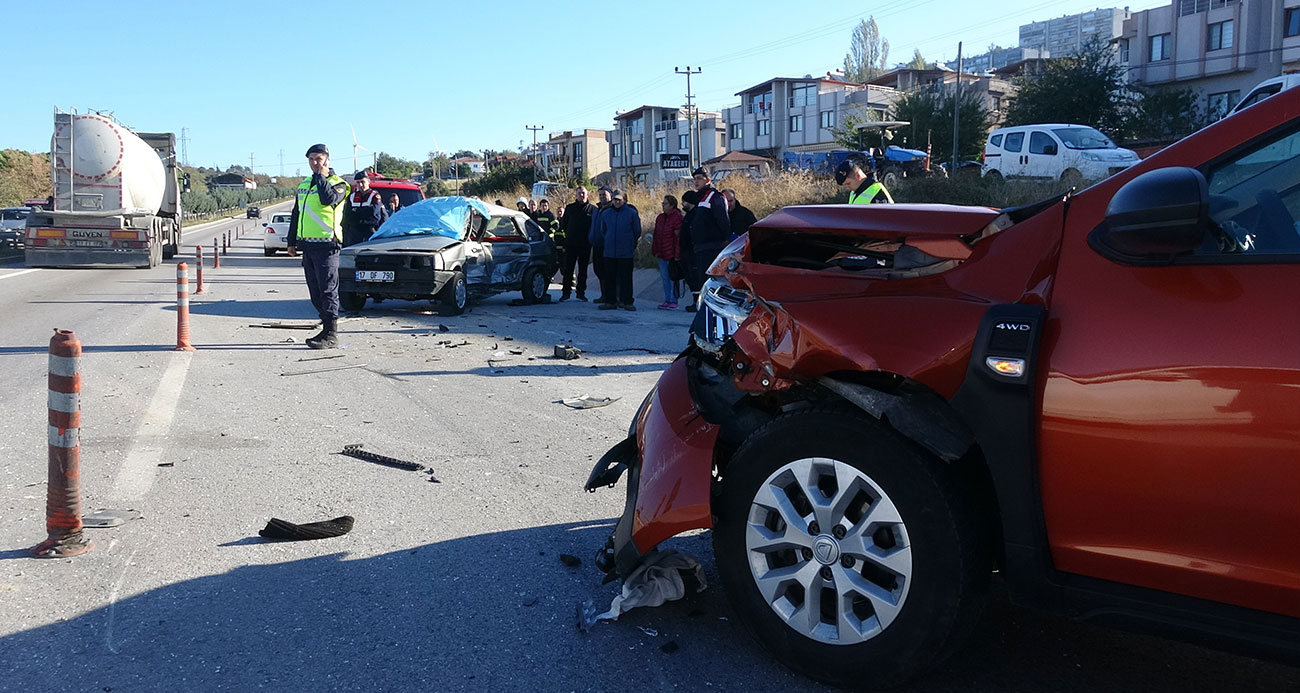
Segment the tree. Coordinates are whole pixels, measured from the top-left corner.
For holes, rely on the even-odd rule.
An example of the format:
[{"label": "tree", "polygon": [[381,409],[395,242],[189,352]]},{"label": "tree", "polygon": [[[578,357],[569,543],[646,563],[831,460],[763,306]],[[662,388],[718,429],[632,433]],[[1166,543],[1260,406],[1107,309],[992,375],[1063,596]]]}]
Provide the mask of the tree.
[{"label": "tree", "polygon": [[835,126],[831,128],[831,133],[836,143],[846,149],[855,150],[860,150],[869,145],[862,139],[861,129],[863,125],[880,120],[876,112],[856,106],[840,115]]},{"label": "tree", "polygon": [[1169,88],[1156,89],[1140,85],[1129,85],[1137,96],[1130,133],[1135,139],[1174,140],[1187,135],[1205,126],[1208,120],[1206,114],[1201,111],[1199,95],[1194,90]]},{"label": "tree", "polygon": [[450,171],[451,159],[443,152],[429,152],[429,158],[425,164],[425,170],[426,176],[431,176],[437,178],[442,178],[445,174],[450,175]]},{"label": "tree", "polygon": [[521,167],[517,161],[506,161],[494,167],[484,175],[472,179],[465,183],[462,188],[463,194],[483,197],[491,193],[530,187],[534,181],[532,167]]},{"label": "tree", "polygon": [[882,38],[873,17],[862,20],[852,33],[850,52],[846,54],[844,64],[845,79],[848,81],[862,83],[874,78],[885,72],[889,49],[889,42]]},{"label": "tree", "polygon": [[379,152],[376,156],[375,172],[389,178],[410,178],[413,174],[421,169],[420,165],[416,162],[395,157],[384,152]]},{"label": "tree", "polygon": [[1131,126],[1132,100],[1124,75],[1124,69],[1116,63],[1114,53],[1108,44],[1098,39],[1092,39],[1083,45],[1077,55],[1048,60],[1041,74],[1034,75],[1026,74],[1013,80],[1019,92],[1007,112],[1006,125],[1042,123],[1077,123],[1092,126],[1116,139],[1126,139]]},{"label": "tree", "polygon": [[452,158],[470,158],[477,159],[479,155],[477,153],[470,150],[459,150],[454,154]]},{"label": "tree", "polygon": [[[916,90],[905,93],[893,104],[893,118],[912,124],[903,131],[910,131],[909,147],[924,150],[928,141],[932,148],[932,160],[937,161],[950,161],[952,157],[953,111],[958,101],[954,89],[947,88],[943,91],[925,90]],[[970,91],[963,91],[958,108],[958,159],[976,158],[983,149],[989,128],[988,113],[981,97]]]},{"label": "tree", "polygon": [[908,65],[909,68],[917,70],[924,70],[929,69],[929,64],[925,61],[918,47],[918,49],[914,49],[914,54],[912,60]]}]

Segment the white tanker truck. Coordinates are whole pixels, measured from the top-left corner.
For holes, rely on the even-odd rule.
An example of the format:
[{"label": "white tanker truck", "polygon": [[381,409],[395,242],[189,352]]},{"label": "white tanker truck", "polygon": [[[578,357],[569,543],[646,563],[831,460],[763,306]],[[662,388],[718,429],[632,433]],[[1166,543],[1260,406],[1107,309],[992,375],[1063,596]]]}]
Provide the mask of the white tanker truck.
[{"label": "white tanker truck", "polygon": [[25,262],[28,267],[124,266],[149,268],[176,254],[181,236],[180,170],[175,151],[174,133],[135,133],[106,115],[66,113],[56,110],[51,148],[52,206],[33,212],[28,220],[25,242]]}]

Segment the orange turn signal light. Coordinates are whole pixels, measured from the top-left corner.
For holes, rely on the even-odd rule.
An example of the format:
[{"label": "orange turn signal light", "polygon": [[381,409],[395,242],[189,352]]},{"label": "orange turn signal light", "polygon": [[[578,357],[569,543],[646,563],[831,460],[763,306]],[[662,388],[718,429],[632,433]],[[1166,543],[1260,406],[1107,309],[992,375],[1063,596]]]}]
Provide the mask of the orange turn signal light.
[{"label": "orange turn signal light", "polygon": [[993,371],[1001,375],[1016,377],[1022,376],[1025,371],[1025,359],[994,357],[986,357],[986,365]]}]

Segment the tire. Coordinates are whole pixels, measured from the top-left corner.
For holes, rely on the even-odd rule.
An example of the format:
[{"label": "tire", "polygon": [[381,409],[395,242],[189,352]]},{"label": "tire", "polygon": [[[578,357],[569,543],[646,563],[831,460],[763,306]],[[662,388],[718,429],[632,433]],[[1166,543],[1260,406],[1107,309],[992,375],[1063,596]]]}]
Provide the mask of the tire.
[{"label": "tire", "polygon": [[174,258],[177,251],[177,245],[167,244],[163,246],[162,253],[162,260],[168,260]]},{"label": "tire", "polygon": [[994,169],[988,171],[984,176],[984,178],[993,183],[1002,183],[1004,179],[1000,171]]},{"label": "tire", "polygon": [[1077,188],[1083,184],[1083,176],[1078,170],[1070,168],[1065,170],[1060,177],[1060,183],[1068,188]]},{"label": "tire", "polygon": [[897,171],[891,169],[884,172],[881,178],[881,182],[885,187],[887,189],[892,190],[897,188],[902,178]]},{"label": "tire", "polygon": [[350,312],[357,312],[361,311],[365,304],[367,295],[353,292],[340,292],[339,298],[340,308],[345,311]]},{"label": "tire", "polygon": [[540,268],[534,267],[526,270],[523,276],[521,290],[523,301],[528,304],[535,304],[543,301],[549,287],[549,279]]},{"label": "tire", "polygon": [[468,292],[465,277],[462,271],[457,270],[451,279],[438,294],[438,299],[451,315],[460,315],[465,313],[468,307]]},{"label": "tire", "polygon": [[[724,469],[714,535],[715,558],[730,601],[743,624],[784,664],[814,679],[845,687],[897,685],[913,678],[951,654],[977,622],[987,595],[991,565],[984,524],[950,468],[893,434],[888,427],[860,413],[831,409],[811,409],[784,415],[751,434]],[[816,618],[810,618],[810,594],[817,594]],[[854,595],[841,609],[841,595]],[[814,526],[814,521],[835,523],[830,527]]]},{"label": "tire", "polygon": [[267,257],[272,257],[277,254],[277,250],[272,248],[264,248],[264,255]]}]

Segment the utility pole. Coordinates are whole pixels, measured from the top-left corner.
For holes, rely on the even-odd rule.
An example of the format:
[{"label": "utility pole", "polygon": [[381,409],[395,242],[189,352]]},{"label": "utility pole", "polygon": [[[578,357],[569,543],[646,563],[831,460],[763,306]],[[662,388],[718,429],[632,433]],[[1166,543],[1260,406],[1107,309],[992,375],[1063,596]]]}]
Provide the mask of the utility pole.
[{"label": "utility pole", "polygon": [[956,88],[954,92],[954,102],[953,133],[952,144],[953,148],[950,175],[957,174],[958,156],[959,112],[960,108],[962,66],[962,42],[959,41],[957,59],[957,77]]},{"label": "utility pole", "polygon": [[250,152],[250,158],[249,156],[250,162],[249,169],[250,177],[253,173],[254,169],[254,154]]},{"label": "utility pole", "polygon": [[697,67],[693,69],[688,65],[684,69],[674,68],[675,72],[686,76],[687,83],[686,100],[687,98],[688,129],[691,140],[689,152],[691,169],[694,170],[698,165],[698,161],[701,155],[699,136],[698,117],[693,104],[693,93],[691,87],[691,76],[702,72],[702,68]]},{"label": "utility pole", "polygon": [[189,167],[188,156],[187,152],[188,150],[187,144],[189,140],[187,133],[188,128],[183,126],[181,136],[182,164]]},{"label": "utility pole", "polygon": [[284,176],[284,172],[283,149],[279,149],[279,175],[282,179]]},{"label": "utility pole", "polygon": [[537,145],[537,132],[543,130],[545,126],[537,126],[525,125],[526,129],[532,131],[533,137],[534,182],[539,181],[538,174],[539,169]]}]

